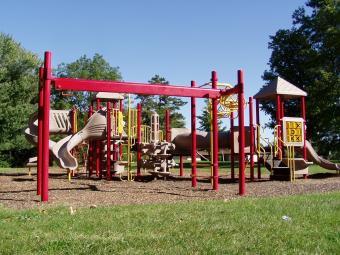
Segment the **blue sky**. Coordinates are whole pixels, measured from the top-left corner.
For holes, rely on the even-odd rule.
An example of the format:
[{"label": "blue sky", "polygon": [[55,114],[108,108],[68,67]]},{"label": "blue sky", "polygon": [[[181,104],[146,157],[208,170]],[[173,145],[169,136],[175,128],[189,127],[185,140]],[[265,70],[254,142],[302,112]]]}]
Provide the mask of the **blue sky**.
[{"label": "blue sky", "polygon": [[[278,29],[291,27],[293,11],[304,4],[306,0],[254,0],[175,0],[167,1],[163,0],[87,1],[73,0],[46,1],[36,0],[28,1],[2,0],[1,4],[0,31],[10,34],[27,49],[36,53],[42,57],[45,50],[51,50],[53,54],[53,67],[62,62],[72,62],[84,54],[92,57],[94,53],[100,53],[113,66],[119,66],[125,81],[146,82],[155,74],[163,76],[173,84],[190,85],[190,80],[196,80],[198,84],[209,82],[211,70],[217,70],[220,82],[236,83],[236,71],[241,68],[245,73],[245,92],[247,97],[254,95],[263,84],[261,76],[266,68],[271,53],[267,47],[270,35],[274,35]],[[182,108],[188,125],[190,125],[190,104]],[[266,120],[262,113],[262,119]]]}]

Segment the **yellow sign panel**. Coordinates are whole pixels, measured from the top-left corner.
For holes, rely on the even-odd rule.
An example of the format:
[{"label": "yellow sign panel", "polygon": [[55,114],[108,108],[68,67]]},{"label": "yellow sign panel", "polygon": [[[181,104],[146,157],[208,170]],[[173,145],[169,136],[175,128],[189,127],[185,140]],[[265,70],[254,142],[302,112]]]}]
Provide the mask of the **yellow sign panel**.
[{"label": "yellow sign panel", "polygon": [[286,144],[289,145],[298,146],[302,146],[304,141],[304,121],[302,118],[288,117],[284,117],[283,120],[283,137]]}]

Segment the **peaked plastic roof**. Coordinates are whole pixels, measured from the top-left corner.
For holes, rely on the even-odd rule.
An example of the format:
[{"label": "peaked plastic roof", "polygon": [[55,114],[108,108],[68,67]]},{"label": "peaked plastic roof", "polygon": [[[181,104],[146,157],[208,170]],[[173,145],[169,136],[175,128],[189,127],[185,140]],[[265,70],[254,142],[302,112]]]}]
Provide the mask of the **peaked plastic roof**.
[{"label": "peaked plastic roof", "polygon": [[118,93],[104,92],[98,92],[96,95],[97,100],[98,98],[104,100],[104,101],[107,100],[117,99],[116,100],[124,99],[124,95],[123,97],[122,95]]},{"label": "peaked plastic roof", "polygon": [[276,95],[280,95],[283,99],[290,99],[299,98],[302,96],[307,96],[307,93],[289,82],[278,76],[272,82],[265,86],[256,94],[254,96],[255,99],[264,99],[262,100],[275,99]]}]

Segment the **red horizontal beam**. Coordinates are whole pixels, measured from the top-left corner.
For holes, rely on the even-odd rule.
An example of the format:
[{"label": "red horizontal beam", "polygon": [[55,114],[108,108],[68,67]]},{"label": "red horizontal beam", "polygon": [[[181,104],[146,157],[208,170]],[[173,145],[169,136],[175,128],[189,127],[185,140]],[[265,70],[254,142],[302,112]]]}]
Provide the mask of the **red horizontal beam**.
[{"label": "red horizontal beam", "polygon": [[160,95],[172,96],[187,97],[210,98],[215,98],[219,97],[223,93],[227,93],[231,89],[222,90],[218,89],[181,86],[170,85],[162,84],[147,84],[143,83],[123,82],[114,81],[96,80],[88,80],[65,78],[53,78],[52,82],[57,90],[70,90],[81,91],[104,92],[126,93],[133,94]]}]

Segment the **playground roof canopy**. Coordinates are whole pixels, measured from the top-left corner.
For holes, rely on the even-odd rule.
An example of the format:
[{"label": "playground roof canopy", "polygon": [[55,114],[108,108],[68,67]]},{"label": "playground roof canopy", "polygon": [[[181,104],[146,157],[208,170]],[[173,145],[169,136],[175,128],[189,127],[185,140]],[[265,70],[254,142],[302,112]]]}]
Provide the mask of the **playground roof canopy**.
[{"label": "playground roof canopy", "polygon": [[122,95],[118,93],[104,92],[98,92],[96,95],[96,99],[101,99],[103,101],[115,99],[118,100],[124,99],[124,95],[123,97]]},{"label": "playground roof canopy", "polygon": [[283,99],[290,99],[299,98],[302,96],[307,96],[307,93],[289,82],[278,76],[272,82],[265,86],[261,88],[261,90],[256,94],[254,96],[255,99],[270,100],[276,99],[276,95],[280,95]]}]

